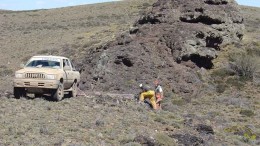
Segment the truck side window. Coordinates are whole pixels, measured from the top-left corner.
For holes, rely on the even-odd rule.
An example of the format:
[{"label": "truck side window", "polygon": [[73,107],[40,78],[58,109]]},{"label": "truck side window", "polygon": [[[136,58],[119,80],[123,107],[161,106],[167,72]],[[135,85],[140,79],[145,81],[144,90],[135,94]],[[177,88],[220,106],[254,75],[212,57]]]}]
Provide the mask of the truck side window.
[{"label": "truck side window", "polygon": [[65,59],[63,59],[63,69],[65,66]]},{"label": "truck side window", "polygon": [[73,71],[75,71],[76,70],[74,65],[71,61],[70,59],[69,61],[70,63]]},{"label": "truck side window", "polygon": [[63,62],[63,67],[68,66],[71,68],[71,66],[68,60],[66,59],[64,59]]}]

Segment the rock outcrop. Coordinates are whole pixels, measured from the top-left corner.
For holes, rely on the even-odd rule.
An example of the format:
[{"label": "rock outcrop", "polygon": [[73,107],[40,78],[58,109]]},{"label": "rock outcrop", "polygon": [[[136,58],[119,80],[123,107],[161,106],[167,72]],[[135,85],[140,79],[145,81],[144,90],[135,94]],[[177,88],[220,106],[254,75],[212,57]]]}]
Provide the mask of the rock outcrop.
[{"label": "rock outcrop", "polygon": [[168,91],[172,91],[176,93],[181,94],[187,97],[194,95],[202,83],[197,71],[201,68],[210,69],[213,67],[212,60],[217,57],[220,52],[222,47],[228,44],[241,40],[243,36],[243,19],[240,14],[238,6],[234,0],[191,0],[187,1],[181,0],[158,0],[153,6],[152,10],[140,18],[129,31],[119,36],[116,40],[98,48],[91,49],[86,55],[85,59],[80,64],[82,67],[82,82],[79,87],[84,90],[96,90],[120,92],[130,93],[137,90],[140,83],[152,84],[153,80],[157,78],[162,81],[164,88]]}]

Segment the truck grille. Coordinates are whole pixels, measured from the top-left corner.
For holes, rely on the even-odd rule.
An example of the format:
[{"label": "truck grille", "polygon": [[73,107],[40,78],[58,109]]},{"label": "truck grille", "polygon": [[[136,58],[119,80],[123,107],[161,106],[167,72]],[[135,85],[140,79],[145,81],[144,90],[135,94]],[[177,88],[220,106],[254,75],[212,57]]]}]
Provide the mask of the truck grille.
[{"label": "truck grille", "polygon": [[24,82],[24,86],[31,86],[40,87],[44,87],[45,85],[45,83],[38,83],[28,82]]},{"label": "truck grille", "polygon": [[40,73],[26,73],[25,76],[25,78],[34,78],[41,79],[45,79],[45,75]]}]

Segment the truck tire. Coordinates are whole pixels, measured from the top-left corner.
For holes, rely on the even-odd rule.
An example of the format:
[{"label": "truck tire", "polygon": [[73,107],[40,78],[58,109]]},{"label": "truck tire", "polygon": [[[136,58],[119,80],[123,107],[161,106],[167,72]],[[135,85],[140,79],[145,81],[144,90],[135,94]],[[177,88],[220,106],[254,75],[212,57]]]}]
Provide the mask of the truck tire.
[{"label": "truck tire", "polygon": [[39,98],[43,96],[43,94],[40,94],[36,93],[38,94],[34,94],[35,98]]},{"label": "truck tire", "polygon": [[16,99],[20,99],[22,97],[26,97],[26,92],[25,88],[14,87],[13,93],[14,91],[14,96]]},{"label": "truck tire", "polygon": [[69,95],[71,97],[76,97],[77,95],[77,84],[78,83],[74,82],[71,88],[71,92],[70,90]]},{"label": "truck tire", "polygon": [[57,89],[55,89],[55,90],[52,97],[53,97],[55,101],[61,101],[63,99],[64,95],[64,87],[63,83],[60,83]]}]

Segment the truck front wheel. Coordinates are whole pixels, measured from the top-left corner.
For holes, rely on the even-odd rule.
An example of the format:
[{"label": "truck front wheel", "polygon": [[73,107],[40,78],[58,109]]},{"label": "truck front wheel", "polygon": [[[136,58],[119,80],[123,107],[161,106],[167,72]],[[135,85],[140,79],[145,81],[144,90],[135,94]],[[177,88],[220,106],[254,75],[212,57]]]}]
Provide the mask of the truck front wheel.
[{"label": "truck front wheel", "polygon": [[38,93],[33,95],[35,95],[35,98],[39,98],[43,96],[43,94],[40,94]]},{"label": "truck front wheel", "polygon": [[14,97],[18,99],[20,99],[22,97],[26,97],[26,92],[25,88],[18,87],[14,87]]},{"label": "truck front wheel", "polygon": [[59,101],[61,101],[63,99],[64,95],[64,87],[63,83],[60,83],[57,89],[54,90],[53,96],[54,100]]}]

